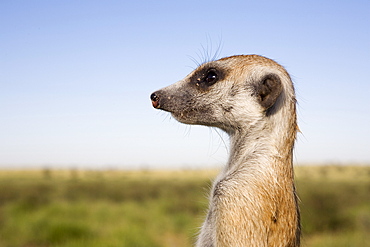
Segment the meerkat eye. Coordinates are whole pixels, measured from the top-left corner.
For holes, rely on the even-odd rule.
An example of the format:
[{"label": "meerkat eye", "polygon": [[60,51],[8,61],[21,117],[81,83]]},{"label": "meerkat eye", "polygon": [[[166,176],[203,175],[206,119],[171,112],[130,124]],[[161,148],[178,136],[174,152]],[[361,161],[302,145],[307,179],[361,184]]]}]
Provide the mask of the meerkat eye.
[{"label": "meerkat eye", "polygon": [[218,80],[218,76],[216,72],[213,70],[209,70],[204,79],[204,80],[208,87],[209,86],[213,85]]}]

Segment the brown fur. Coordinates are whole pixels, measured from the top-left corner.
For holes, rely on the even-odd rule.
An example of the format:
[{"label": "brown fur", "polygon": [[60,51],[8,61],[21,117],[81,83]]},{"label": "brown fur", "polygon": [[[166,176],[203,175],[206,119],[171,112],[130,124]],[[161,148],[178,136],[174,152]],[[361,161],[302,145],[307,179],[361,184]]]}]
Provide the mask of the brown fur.
[{"label": "brown fur", "polygon": [[197,246],[218,247],[222,246],[289,247],[296,247],[300,245],[300,219],[297,198],[295,190],[292,160],[293,147],[298,128],[296,120],[296,103],[293,85],[288,74],[282,66],[267,58],[255,55],[243,56],[228,57],[202,65],[184,79],[151,95],[153,107],[171,112],[174,117],[181,122],[189,124],[198,124],[220,128],[230,135],[231,148],[229,160],[225,168],[214,182],[210,197],[209,211],[199,236]]}]

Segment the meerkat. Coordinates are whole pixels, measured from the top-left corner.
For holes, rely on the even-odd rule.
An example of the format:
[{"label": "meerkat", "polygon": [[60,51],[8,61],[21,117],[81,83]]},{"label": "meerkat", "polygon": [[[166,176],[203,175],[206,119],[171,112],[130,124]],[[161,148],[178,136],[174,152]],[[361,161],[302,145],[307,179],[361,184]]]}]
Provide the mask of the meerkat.
[{"label": "meerkat", "polygon": [[170,112],[175,119],[182,123],[193,125],[202,125],[220,128],[230,136],[230,152],[227,164],[214,181],[209,198],[209,208],[205,221],[202,226],[196,243],[196,247],[252,247],[293,247],[300,246],[300,217],[294,181],[292,154],[297,131],[296,108],[296,99],[292,81],[288,73],[282,66],[270,59],[256,55],[237,55],[202,64],[182,80],[155,92],[150,97],[154,108]]}]

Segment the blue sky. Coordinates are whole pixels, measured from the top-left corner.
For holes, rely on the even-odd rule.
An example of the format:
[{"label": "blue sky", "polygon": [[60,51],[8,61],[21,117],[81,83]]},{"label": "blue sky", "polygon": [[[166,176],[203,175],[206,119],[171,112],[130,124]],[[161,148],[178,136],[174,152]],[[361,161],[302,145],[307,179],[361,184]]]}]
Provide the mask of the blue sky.
[{"label": "blue sky", "polygon": [[294,80],[298,101],[299,124],[302,132],[298,137],[295,153],[295,163],[349,162],[370,163],[370,82],[368,75],[370,63],[370,1],[364,1],[160,1],[0,1],[0,167],[80,167],[121,168],[206,167],[223,164],[227,156],[227,136],[219,131],[205,127],[180,125],[166,113],[152,109],[149,97],[150,93],[183,78],[197,65],[191,59],[201,62],[205,53],[214,54],[220,45],[219,57],[240,54],[260,54],[271,58],[285,66]]}]

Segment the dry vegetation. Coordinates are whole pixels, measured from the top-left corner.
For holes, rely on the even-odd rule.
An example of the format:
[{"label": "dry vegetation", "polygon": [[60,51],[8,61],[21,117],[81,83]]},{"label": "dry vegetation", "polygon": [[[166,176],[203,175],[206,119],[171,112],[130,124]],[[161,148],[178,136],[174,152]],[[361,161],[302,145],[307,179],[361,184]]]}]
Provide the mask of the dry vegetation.
[{"label": "dry vegetation", "polygon": [[[198,228],[202,222],[207,204],[207,192],[216,171],[109,171],[50,170],[46,169],[30,171],[0,171],[0,247],[49,247],[112,246],[192,246]],[[301,201],[303,232],[303,246],[328,246],[369,246],[370,218],[370,166],[303,166],[296,169],[297,185]]]}]

